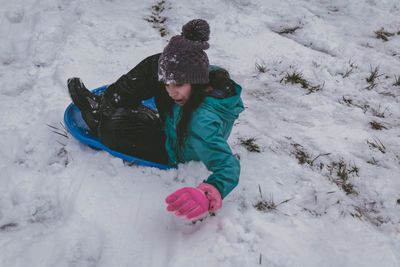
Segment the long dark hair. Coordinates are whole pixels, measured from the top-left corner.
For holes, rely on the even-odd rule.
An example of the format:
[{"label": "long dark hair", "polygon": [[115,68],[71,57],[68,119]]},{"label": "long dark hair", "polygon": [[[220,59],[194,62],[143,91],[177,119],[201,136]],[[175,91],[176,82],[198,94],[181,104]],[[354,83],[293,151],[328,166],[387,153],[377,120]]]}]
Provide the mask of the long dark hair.
[{"label": "long dark hair", "polygon": [[[176,156],[179,162],[183,159],[180,157],[184,154],[185,148],[184,144],[187,138],[188,126],[191,120],[193,113],[200,105],[203,102],[206,95],[206,88],[209,87],[209,84],[191,84],[191,93],[189,98],[187,102],[181,107],[179,115],[180,119],[176,127],[176,131],[177,141],[174,150]],[[172,106],[171,104],[170,114],[172,115]]]}]

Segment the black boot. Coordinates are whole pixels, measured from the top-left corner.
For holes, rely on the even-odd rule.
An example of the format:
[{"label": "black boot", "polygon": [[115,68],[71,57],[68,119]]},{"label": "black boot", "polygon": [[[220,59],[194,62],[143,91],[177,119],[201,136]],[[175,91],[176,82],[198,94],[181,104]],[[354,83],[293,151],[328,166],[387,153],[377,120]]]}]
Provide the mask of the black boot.
[{"label": "black boot", "polygon": [[100,114],[99,112],[101,99],[101,95],[97,95],[89,91],[82,82],[79,78],[71,78],[67,80],[68,86],[68,90],[73,102],[78,108],[81,112],[82,117],[90,129],[93,133],[97,134],[97,130],[99,123]]}]

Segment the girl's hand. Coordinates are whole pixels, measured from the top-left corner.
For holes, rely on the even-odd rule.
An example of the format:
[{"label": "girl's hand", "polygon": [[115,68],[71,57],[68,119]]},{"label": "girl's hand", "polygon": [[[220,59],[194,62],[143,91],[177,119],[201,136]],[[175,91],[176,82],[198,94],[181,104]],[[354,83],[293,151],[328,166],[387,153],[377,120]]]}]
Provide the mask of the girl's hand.
[{"label": "girl's hand", "polygon": [[216,188],[210,184],[202,183],[197,188],[189,187],[185,187],[178,190],[168,196],[165,201],[168,205],[166,211],[175,212],[175,216],[182,217],[186,216],[186,220],[192,220],[196,219],[200,217],[205,213],[209,211],[213,211],[217,210],[222,207],[222,199],[220,194]]}]

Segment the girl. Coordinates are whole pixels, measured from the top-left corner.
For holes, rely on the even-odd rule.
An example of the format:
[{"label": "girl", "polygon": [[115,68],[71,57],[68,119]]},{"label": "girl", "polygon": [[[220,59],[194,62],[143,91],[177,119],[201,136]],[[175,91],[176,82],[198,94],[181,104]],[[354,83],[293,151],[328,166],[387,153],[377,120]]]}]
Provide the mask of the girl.
[{"label": "girl", "polygon": [[[234,122],[244,107],[240,96],[242,88],[229,78],[227,71],[211,65],[204,50],[210,48],[208,43],[210,31],[208,23],[204,20],[198,19],[189,22],[183,26],[181,35],[173,36],[162,53],[148,57],[106,89],[102,95],[96,95],[87,90],[79,78],[68,79],[68,89],[74,103],[81,110],[82,116],[92,131],[97,134],[101,142],[112,149],[147,160],[172,165],[193,160],[202,161],[212,174],[197,187],[184,187],[174,192],[166,198],[167,210],[175,213],[176,216],[192,220],[197,218],[209,211],[215,211],[222,207],[222,200],[238,184],[240,169],[239,162],[232,153],[227,141]],[[142,105],[140,101],[154,97],[158,113]]]}]

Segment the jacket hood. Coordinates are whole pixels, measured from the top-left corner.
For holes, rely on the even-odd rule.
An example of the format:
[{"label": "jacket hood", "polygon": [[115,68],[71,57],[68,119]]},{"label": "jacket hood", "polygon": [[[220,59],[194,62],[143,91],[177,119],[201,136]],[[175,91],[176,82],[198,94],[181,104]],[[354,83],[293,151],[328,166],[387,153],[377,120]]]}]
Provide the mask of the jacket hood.
[{"label": "jacket hood", "polygon": [[242,90],[241,86],[232,81],[235,87],[236,95],[227,98],[219,99],[214,97],[208,96],[206,97],[204,102],[200,105],[206,109],[212,111],[216,110],[219,115],[220,113],[221,118],[227,120],[233,120],[237,119],[240,113],[244,110],[244,106],[241,98],[241,94]]},{"label": "jacket hood", "polygon": [[[206,96],[205,101],[199,106],[203,106],[206,110],[215,111],[219,114],[222,119],[229,120],[233,120],[237,119],[239,115],[244,109],[243,103],[241,98],[241,94],[242,90],[241,86],[233,81],[230,77],[228,72],[224,69],[215,65],[210,65],[209,68],[210,72],[214,70],[221,70],[226,72],[227,77],[234,86],[234,90],[237,91],[235,95],[228,97],[220,97]],[[215,89],[223,92],[224,88],[217,88]]]}]

